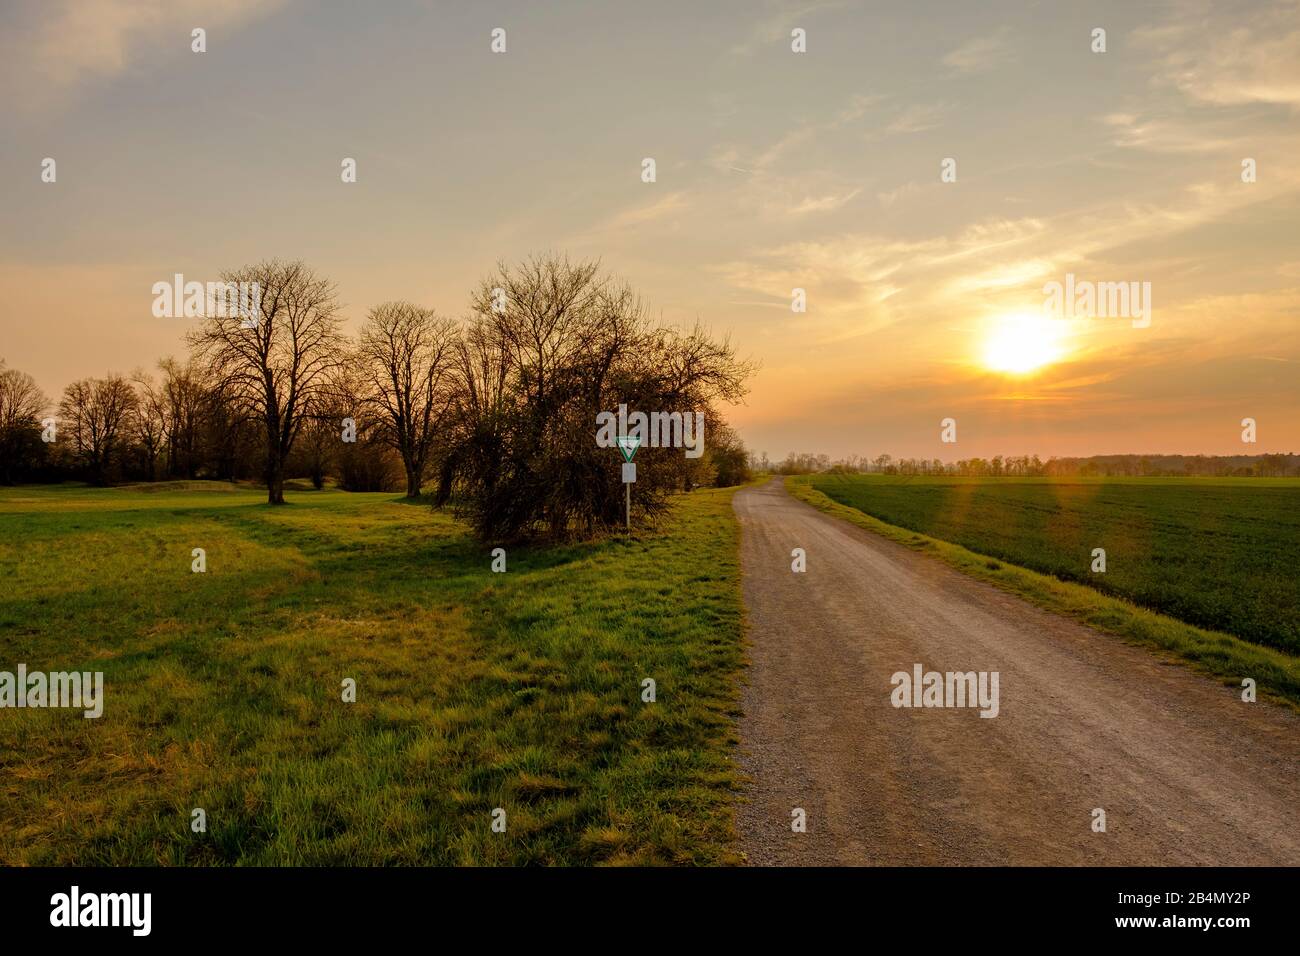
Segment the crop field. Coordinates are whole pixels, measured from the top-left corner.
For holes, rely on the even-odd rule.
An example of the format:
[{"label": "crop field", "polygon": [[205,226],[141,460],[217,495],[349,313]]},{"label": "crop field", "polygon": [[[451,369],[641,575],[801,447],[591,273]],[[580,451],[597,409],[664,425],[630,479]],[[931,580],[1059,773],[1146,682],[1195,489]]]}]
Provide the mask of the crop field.
[{"label": "crop field", "polygon": [[[680,496],[668,527],[588,545],[507,549],[506,572],[492,572],[490,547],[474,542],[455,518],[387,494],[291,491],[286,507],[268,508],[264,491],[197,482],[99,490],[72,486],[0,489],[0,670],[104,672],[104,709],[98,720],[65,708],[0,711],[0,864],[493,864],[734,862],[734,721],[742,657],[737,532],[728,489]],[[205,550],[206,572],[192,571],[194,548]],[[343,701],[343,681],[356,681],[355,703]],[[195,809],[206,814],[207,832],[193,832]],[[655,680],[656,701],[643,701],[645,679]],[[504,833],[492,829],[496,810],[504,810]]]},{"label": "crop field", "polygon": [[[812,486],[833,500],[895,525],[1063,580],[1080,583],[1182,621],[1292,654],[1300,654],[1300,479],[1103,478],[987,478],[818,475],[811,479]],[[1095,548],[1105,549],[1106,573],[1092,572]]]}]

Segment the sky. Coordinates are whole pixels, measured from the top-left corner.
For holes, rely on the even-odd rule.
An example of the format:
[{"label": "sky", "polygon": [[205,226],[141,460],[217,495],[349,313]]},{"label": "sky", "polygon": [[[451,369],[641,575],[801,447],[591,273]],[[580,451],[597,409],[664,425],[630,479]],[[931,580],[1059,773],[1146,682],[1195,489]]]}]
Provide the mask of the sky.
[{"label": "sky", "polygon": [[[189,319],[154,317],[152,285],[179,273],[194,281],[270,257],[302,259],[337,283],[350,331],[381,301],[406,298],[454,316],[466,313],[471,288],[496,265],[550,250],[600,260],[607,272],[631,282],[666,324],[703,324],[761,365],[744,404],[725,411],[751,449],[778,458],[790,452],[960,458],[995,455],[1300,452],[1300,2],[707,2],[249,2],[19,0],[0,6],[0,185],[6,228],[0,232],[0,359],[33,375],[52,398],[73,379],[151,367],[160,356],[181,354]],[[1150,283],[1150,320],[1045,315],[1045,286],[1074,281]],[[1257,444],[1242,444],[1242,418],[1257,420]],[[356,159],[357,182],[341,182],[342,160]],[[956,421],[956,444],[940,442],[943,419]],[[206,53],[191,51],[193,28],[206,29]],[[56,182],[42,182],[43,159],[56,160]],[[506,52],[492,52],[493,29],[505,29]],[[793,289],[805,289],[806,312],[792,310]],[[643,182],[643,158],[655,159],[655,181]]]}]

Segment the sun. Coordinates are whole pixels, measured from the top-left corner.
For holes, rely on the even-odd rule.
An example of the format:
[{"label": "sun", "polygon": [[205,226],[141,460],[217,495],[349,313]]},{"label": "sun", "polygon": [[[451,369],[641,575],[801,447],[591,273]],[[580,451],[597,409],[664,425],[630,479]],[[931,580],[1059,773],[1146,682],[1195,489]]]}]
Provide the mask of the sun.
[{"label": "sun", "polygon": [[984,342],[982,361],[985,367],[992,371],[1021,375],[1036,371],[1061,359],[1065,353],[1062,323],[1055,319],[1030,313],[1018,313],[999,317]]}]

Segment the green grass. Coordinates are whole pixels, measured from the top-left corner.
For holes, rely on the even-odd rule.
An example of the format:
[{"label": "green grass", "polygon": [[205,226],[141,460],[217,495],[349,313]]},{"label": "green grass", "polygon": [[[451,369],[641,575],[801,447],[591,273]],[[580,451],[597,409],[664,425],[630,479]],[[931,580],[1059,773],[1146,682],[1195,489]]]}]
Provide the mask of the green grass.
[{"label": "green grass", "polygon": [[[1001,479],[817,475],[812,486],[834,500],[896,525],[1064,580],[1077,582],[1195,625],[1296,654],[1300,644],[1300,479]],[[1106,549],[1106,573],[1091,572],[1093,548]]]},{"label": "green grass", "polygon": [[[937,558],[966,573],[1021,596],[1038,605],[1134,643],[1154,648],[1237,687],[1245,676],[1256,680],[1261,694],[1300,709],[1300,657],[1246,640],[1232,634],[1201,627],[1139,605],[1124,597],[1114,597],[1091,586],[1031,569],[1046,566],[1049,555],[1070,554],[1069,521],[1047,518],[1043,509],[1027,505],[1020,514],[1014,505],[1017,485],[1025,497],[1041,504],[1045,480],[990,479],[899,479],[882,476],[818,476],[785,479],[790,493],[818,509]],[[1081,485],[1118,483],[1127,487],[1113,496],[1097,486],[1091,492],[1062,490],[1060,499],[1105,522],[1110,519],[1087,504],[1124,498],[1132,502],[1143,490],[1125,479],[1082,480]],[[1188,571],[1183,562],[1145,563],[1149,577],[1174,577],[1168,587],[1178,587],[1177,576]],[[1146,520],[1159,513],[1162,540],[1179,539],[1168,527],[1172,512],[1167,505],[1148,500]],[[931,482],[942,494],[953,494],[953,512],[935,508]],[[1285,590],[1284,568],[1266,568],[1269,586]],[[1136,532],[1131,540],[1141,540],[1143,509],[1135,505],[1128,517]],[[1206,488],[1220,501],[1223,488],[1239,489],[1237,482],[1206,481]],[[1194,541],[1206,522],[1196,522],[1194,510],[1183,514],[1191,524],[1184,536]],[[1300,482],[1281,480],[1282,501],[1294,501]],[[1008,487],[985,497],[978,483],[1008,481]],[[1161,498],[1170,482],[1152,480],[1148,498]],[[1294,512],[1275,516],[1279,530],[1295,522]],[[939,532],[954,533],[962,529],[962,544],[945,540]],[[1115,568],[1109,540],[1096,545],[1108,548],[1108,578]],[[902,502],[911,488],[923,503],[909,506]],[[1254,586],[1248,573],[1235,579],[1242,589]],[[1274,540],[1272,546],[1285,552],[1292,542]],[[1118,550],[1125,559],[1136,556],[1127,544]],[[1240,568],[1258,568],[1254,559],[1241,561]],[[1051,540],[1053,529],[1061,529],[1062,541]],[[1029,543],[1015,544],[1018,529]],[[906,519],[921,527],[898,524]],[[1090,561],[1091,546],[1082,553]],[[836,499],[858,502],[853,507]]]},{"label": "green grass", "polygon": [[[185,484],[131,489],[27,488],[0,490],[0,670],[103,670],[106,708],[98,721],[69,710],[0,710],[0,862],[11,864],[540,864],[737,862],[732,821],[737,779],[732,754],[742,652],[737,530],[726,489],[680,497],[671,522],[660,532],[564,548],[508,548],[507,573],[491,574],[489,548],[475,543],[455,519],[392,496],[299,491],[285,508],[268,508],[257,490]],[[191,573],[191,548],[206,548],[207,574]],[[190,832],[191,809],[207,811],[208,833]],[[341,681],[357,680],[357,703],[341,702]],[[657,703],[641,703],[641,681],[657,681]],[[491,811],[507,812],[507,832],[491,832]]]}]

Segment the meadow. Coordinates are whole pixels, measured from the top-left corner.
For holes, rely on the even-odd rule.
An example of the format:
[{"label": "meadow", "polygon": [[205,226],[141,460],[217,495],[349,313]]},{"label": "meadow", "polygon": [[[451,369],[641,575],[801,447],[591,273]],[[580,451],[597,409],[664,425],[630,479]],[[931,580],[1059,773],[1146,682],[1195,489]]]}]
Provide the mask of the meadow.
[{"label": "meadow", "polygon": [[[891,524],[1068,582],[1075,582],[1181,621],[1295,655],[1300,648],[1300,479],[1104,478],[990,478],[818,475],[808,483],[832,500]],[[1106,573],[1092,572],[1094,548],[1106,550]]]},{"label": "meadow", "polygon": [[[104,671],[105,712],[97,721],[70,710],[0,710],[0,862],[8,864],[698,864],[735,862],[732,749],[742,654],[737,530],[727,489],[681,495],[665,528],[584,545],[507,548],[507,571],[492,573],[490,546],[476,543],[454,517],[390,494],[290,491],[287,506],[270,508],[263,490],[197,482],[105,489],[65,486],[0,489],[0,669]],[[206,573],[191,571],[193,548],[206,549]],[[191,831],[193,809],[206,812],[207,833]],[[356,703],[342,702],[344,678],[356,680]],[[645,678],[656,681],[656,702],[641,701]],[[496,807],[506,810],[504,834],[490,828]]]}]

